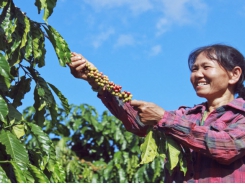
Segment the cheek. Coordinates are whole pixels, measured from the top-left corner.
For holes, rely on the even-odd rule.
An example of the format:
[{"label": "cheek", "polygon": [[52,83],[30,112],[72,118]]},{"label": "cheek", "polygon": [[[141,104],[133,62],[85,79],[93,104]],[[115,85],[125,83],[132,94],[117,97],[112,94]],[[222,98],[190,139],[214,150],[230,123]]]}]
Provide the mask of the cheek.
[{"label": "cheek", "polygon": [[190,81],[192,84],[193,86],[194,82],[194,77],[191,73],[190,77]]}]

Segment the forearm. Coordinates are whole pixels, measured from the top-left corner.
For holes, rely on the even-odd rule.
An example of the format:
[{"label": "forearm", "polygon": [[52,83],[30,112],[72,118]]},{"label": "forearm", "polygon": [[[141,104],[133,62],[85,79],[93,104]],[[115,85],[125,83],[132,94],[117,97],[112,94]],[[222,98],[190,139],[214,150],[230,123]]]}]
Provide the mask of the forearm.
[{"label": "forearm", "polygon": [[105,90],[103,90],[98,93],[98,98],[100,98],[102,102],[113,115],[121,121],[124,125],[127,131],[131,132],[141,137],[145,136],[147,133],[148,126],[145,125],[140,122],[137,112],[132,107],[129,102],[124,103],[123,101],[112,95],[107,91]]}]

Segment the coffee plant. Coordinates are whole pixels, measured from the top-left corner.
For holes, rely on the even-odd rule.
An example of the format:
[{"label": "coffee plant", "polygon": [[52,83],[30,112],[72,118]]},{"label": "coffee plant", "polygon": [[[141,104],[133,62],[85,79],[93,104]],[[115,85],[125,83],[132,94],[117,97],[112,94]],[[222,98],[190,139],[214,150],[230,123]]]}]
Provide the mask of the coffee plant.
[{"label": "coffee plant", "polygon": [[[0,182],[19,182],[23,183],[30,182],[65,182],[65,171],[56,155],[55,147],[48,135],[41,129],[45,122],[45,115],[46,111],[50,112],[52,122],[52,126],[58,126],[57,121],[57,104],[53,95],[54,93],[61,101],[66,112],[69,113],[70,109],[67,99],[63,95],[55,86],[47,82],[39,73],[37,69],[45,66],[45,56],[46,52],[45,45],[45,41],[49,40],[52,44],[58,57],[59,62],[61,66],[65,66],[66,62],[70,60],[70,51],[67,44],[60,34],[50,25],[33,21],[28,17],[14,4],[13,0],[0,0],[0,7],[1,10],[0,21],[0,113]],[[22,105],[22,100],[31,89],[31,83],[35,84],[34,90],[33,121],[29,121],[23,117],[23,115],[17,108]],[[44,10],[43,20],[47,21],[48,17],[51,15],[56,4],[56,0],[52,0],[44,1],[36,0],[35,5],[39,11]],[[25,145],[27,140],[35,140],[35,148],[31,148]]]},{"label": "coffee plant", "polygon": [[[94,107],[87,104],[83,104],[79,105],[71,105],[70,113],[67,116],[64,108],[58,108],[58,113],[57,122],[54,127],[53,124],[50,113],[46,112],[45,122],[41,129],[50,137],[53,137],[52,141],[56,151],[56,156],[64,169],[65,173],[65,182],[78,183],[130,183],[157,182],[162,182],[164,178],[164,174],[163,170],[164,164],[163,159],[157,158],[149,164],[139,165],[141,152],[139,148],[144,139],[126,131],[126,130],[120,121],[106,111],[99,115]],[[35,110],[34,107],[29,107],[24,110],[23,115],[29,122],[35,122],[34,117]],[[26,146],[28,149],[36,151],[37,139],[28,139]]]},{"label": "coffee plant", "polygon": [[[121,122],[114,117],[105,112],[99,117],[95,109],[85,104],[80,106],[70,105],[61,91],[42,77],[38,70],[45,66],[45,57],[46,53],[45,42],[48,41],[52,44],[60,65],[65,66],[70,62],[71,52],[65,40],[53,26],[47,24],[47,20],[51,16],[58,0],[34,0],[39,14],[43,11],[43,23],[34,21],[14,5],[14,0],[0,0],[0,108],[0,182],[4,183],[15,182],[19,183],[80,182],[162,182],[164,178],[163,168],[164,164],[162,159],[166,157],[171,161],[164,165],[171,171],[178,163],[185,169],[182,159],[180,149],[176,143],[171,139],[150,129],[148,135],[143,139],[135,136],[125,130]],[[104,88],[127,103],[131,100],[132,96],[128,91],[121,91],[121,86],[115,84],[91,66],[87,66],[87,71],[91,78],[96,81],[100,88]],[[31,90],[31,84],[34,84],[34,105],[19,113],[18,107],[22,106],[22,101]],[[62,107],[58,107],[54,94],[60,100]]]}]

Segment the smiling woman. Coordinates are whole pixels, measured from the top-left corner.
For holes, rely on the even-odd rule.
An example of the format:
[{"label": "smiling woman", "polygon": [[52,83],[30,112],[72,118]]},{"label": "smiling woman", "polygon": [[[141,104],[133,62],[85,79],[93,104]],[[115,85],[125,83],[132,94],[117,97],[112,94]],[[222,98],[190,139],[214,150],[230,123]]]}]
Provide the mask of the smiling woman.
[{"label": "smiling woman", "polygon": [[198,96],[206,98],[209,108],[209,112],[213,111],[217,107],[224,105],[228,103],[234,99],[234,95],[237,94],[240,96],[243,88],[243,84],[244,74],[245,69],[244,62],[244,58],[242,54],[234,48],[222,45],[214,45],[200,48],[196,50],[190,55],[189,60],[189,67],[191,70],[191,82]]},{"label": "smiling woman", "polygon": [[[223,183],[230,182],[245,182],[245,106],[244,85],[245,63],[243,55],[233,47],[218,44],[209,46],[198,48],[190,54],[188,61],[191,72],[191,82],[198,96],[206,98],[207,101],[191,108],[182,106],[178,110],[172,111],[167,111],[153,103],[133,100],[129,102],[124,103],[118,98],[110,94],[105,88],[101,88],[98,92],[98,96],[113,115],[123,122],[127,130],[139,136],[146,136],[148,128],[152,127],[157,130],[171,137],[181,145],[183,153],[187,159],[187,173],[185,174],[176,168],[171,174],[165,168],[165,182],[218,182]],[[87,78],[83,68],[88,61],[81,54],[74,54],[71,59],[73,64],[70,64],[71,72],[75,77],[81,78],[89,82],[92,88],[97,88],[96,83],[92,83]],[[235,97],[237,93],[238,98]]]}]

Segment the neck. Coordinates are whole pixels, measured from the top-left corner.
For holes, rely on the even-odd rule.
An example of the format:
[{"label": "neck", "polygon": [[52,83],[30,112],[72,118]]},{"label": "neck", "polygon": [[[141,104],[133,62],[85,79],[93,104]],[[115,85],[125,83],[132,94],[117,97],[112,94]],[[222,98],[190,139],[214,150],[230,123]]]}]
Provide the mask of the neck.
[{"label": "neck", "polygon": [[208,107],[207,108],[208,112],[211,112],[217,108],[227,104],[233,100],[234,100],[234,95],[232,94],[233,95],[229,95],[223,96],[219,98],[212,99],[208,99],[207,103]]}]

